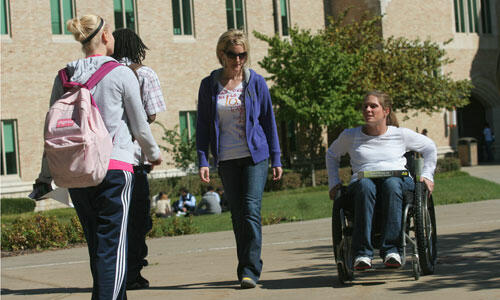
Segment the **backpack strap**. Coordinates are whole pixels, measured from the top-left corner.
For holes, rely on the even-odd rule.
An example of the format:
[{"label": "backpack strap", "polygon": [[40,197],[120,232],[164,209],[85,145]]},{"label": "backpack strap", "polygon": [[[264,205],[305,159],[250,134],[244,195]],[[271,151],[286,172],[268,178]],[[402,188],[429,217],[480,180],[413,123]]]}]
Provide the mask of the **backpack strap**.
[{"label": "backpack strap", "polygon": [[122,65],[119,63],[114,61],[110,61],[105,63],[89,78],[87,82],[83,85],[79,83],[69,81],[68,70],[67,68],[62,68],[64,69],[59,70],[58,74],[61,81],[65,90],[65,91],[75,86],[86,86],[90,90],[105,76],[112,70],[117,67]]},{"label": "backpack strap", "polygon": [[74,87],[75,86],[82,86],[81,84],[74,82],[70,82],[69,79],[68,72],[67,68],[62,68],[64,69],[59,70],[58,74],[63,86],[63,88],[65,92]]},{"label": "backpack strap", "polygon": [[112,70],[117,67],[122,65],[121,64],[115,61],[111,61],[104,63],[88,80],[85,84],[86,87],[90,90],[105,76]]}]

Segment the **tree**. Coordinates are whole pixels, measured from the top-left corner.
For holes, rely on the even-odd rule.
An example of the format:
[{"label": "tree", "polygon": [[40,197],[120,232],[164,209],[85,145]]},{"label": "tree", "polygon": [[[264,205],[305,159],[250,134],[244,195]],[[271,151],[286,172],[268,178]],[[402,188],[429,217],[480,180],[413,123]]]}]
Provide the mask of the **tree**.
[{"label": "tree", "polygon": [[[454,61],[446,57],[446,52],[438,43],[428,40],[409,40],[405,38],[390,37],[384,40],[380,31],[381,16],[370,17],[367,13],[357,22],[348,23],[344,20],[349,11],[347,10],[336,19],[331,19],[324,33],[326,39],[333,45],[340,46],[344,52],[357,54],[362,58],[362,62],[354,73],[349,89],[361,94],[369,90],[377,89],[388,93],[393,98],[393,108],[397,111],[407,113],[411,110],[418,112],[430,113],[439,111],[444,108],[449,109],[465,106],[468,102],[472,86],[469,80],[453,80],[450,73],[441,72],[445,66],[450,64]],[[452,41],[448,40],[443,43],[444,46]]]},{"label": "tree", "polygon": [[[439,44],[428,40],[424,41],[390,37],[384,40],[381,31],[381,16],[371,17],[365,15],[358,21],[349,23],[345,21],[348,10],[335,19],[330,19],[330,23],[325,29],[313,35],[310,31],[296,28],[290,29],[290,39],[282,39],[277,35],[270,37],[254,31],[255,36],[269,44],[268,54],[259,64],[271,75],[267,78],[274,83],[270,90],[277,109],[277,118],[281,123],[281,128],[290,120],[297,120],[296,128],[300,128],[306,143],[301,143],[303,156],[307,161],[322,156],[321,128],[327,125],[334,138],[345,128],[359,125],[363,122],[359,107],[366,92],[375,89],[385,91],[392,97],[394,110],[406,113],[410,111],[430,113],[467,105],[472,86],[469,80],[453,80],[450,74],[442,72],[443,68],[454,61],[446,57],[446,52]],[[281,130],[282,141],[287,142],[286,130]]]},{"label": "tree", "polygon": [[159,144],[159,147],[163,150],[172,155],[173,161],[172,165],[184,171],[188,171],[189,169],[193,168],[193,163],[197,163],[196,143],[194,139],[189,139],[187,135],[187,131],[183,131],[184,137],[179,133],[179,127],[180,126],[176,125],[173,130],[167,128],[161,123],[155,120],[155,124],[156,124],[163,128],[164,134],[161,139],[168,144],[164,145]]},{"label": "tree", "polygon": [[[315,36],[308,30],[293,28],[290,32],[290,39],[281,39],[278,35],[271,37],[254,31],[255,36],[269,44],[268,55],[259,63],[270,75],[268,79],[274,82],[270,89],[274,104],[278,107],[276,114],[277,121],[281,121],[282,130],[286,125],[286,121],[295,120],[295,128],[301,128],[302,139],[308,143],[301,143],[300,156],[299,160],[308,164],[324,157],[324,149],[322,139],[322,131],[324,127],[339,124],[352,125],[360,121],[359,116],[355,109],[355,104],[360,100],[359,95],[352,95],[348,89],[348,85],[354,72],[358,68],[361,60],[358,55],[345,52],[339,47],[330,43],[321,32]],[[282,141],[286,142],[287,138],[282,131]]]}]

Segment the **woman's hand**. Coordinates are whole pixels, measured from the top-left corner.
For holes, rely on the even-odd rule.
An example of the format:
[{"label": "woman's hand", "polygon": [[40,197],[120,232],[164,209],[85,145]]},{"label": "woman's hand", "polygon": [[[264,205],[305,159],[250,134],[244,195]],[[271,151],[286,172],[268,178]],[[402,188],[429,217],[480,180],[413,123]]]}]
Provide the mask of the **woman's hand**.
[{"label": "woman's hand", "polygon": [[340,183],[338,184],[332,188],[329,192],[329,196],[331,200],[335,200],[335,197],[338,190],[342,187],[342,183]]},{"label": "woman's hand", "polygon": [[424,182],[429,192],[429,197],[432,193],[434,188],[434,182],[433,182],[430,180],[424,177],[421,177],[420,180],[420,182]]},{"label": "woman's hand", "polygon": [[280,180],[282,176],[283,171],[281,167],[274,167],[272,168],[273,172],[273,180],[276,181]]},{"label": "woman's hand", "polygon": [[155,169],[154,168],[154,166],[157,166],[161,164],[162,162],[162,160],[161,155],[157,160],[153,161],[150,161],[151,165],[151,170]]},{"label": "woman's hand", "polygon": [[210,182],[209,173],[209,167],[200,167],[199,170],[199,175],[202,182],[208,183]]}]

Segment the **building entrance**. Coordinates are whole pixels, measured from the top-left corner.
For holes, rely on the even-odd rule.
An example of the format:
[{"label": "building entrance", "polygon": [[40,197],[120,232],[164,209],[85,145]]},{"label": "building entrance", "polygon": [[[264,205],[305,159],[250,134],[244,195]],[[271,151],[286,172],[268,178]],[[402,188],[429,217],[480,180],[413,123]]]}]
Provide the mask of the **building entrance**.
[{"label": "building entrance", "polygon": [[457,121],[458,132],[459,138],[466,137],[472,137],[476,139],[478,144],[478,161],[485,161],[484,148],[484,143],[483,136],[482,132],[486,121],[486,115],[484,106],[475,98],[471,96],[470,102],[467,106],[457,109]]}]

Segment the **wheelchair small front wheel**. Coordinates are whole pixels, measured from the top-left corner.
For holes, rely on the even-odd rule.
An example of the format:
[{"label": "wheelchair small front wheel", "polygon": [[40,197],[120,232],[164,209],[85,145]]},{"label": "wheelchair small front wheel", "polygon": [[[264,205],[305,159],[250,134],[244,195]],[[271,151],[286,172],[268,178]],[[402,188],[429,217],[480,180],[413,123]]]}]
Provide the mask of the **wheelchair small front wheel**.
[{"label": "wheelchair small front wheel", "polygon": [[432,197],[429,197],[424,182],[417,182],[415,188],[415,209],[414,211],[417,248],[420,265],[423,275],[434,274],[435,265],[437,260],[437,250],[436,243],[437,239],[435,214],[434,205]]},{"label": "wheelchair small front wheel", "polygon": [[420,276],[420,269],[418,260],[415,256],[412,260],[412,265],[413,273],[415,280],[419,280]]},{"label": "wheelchair small front wheel", "polygon": [[343,264],[339,262],[338,264],[337,262],[337,269],[339,282],[344,285],[353,280],[352,279],[351,277],[350,279]]}]

